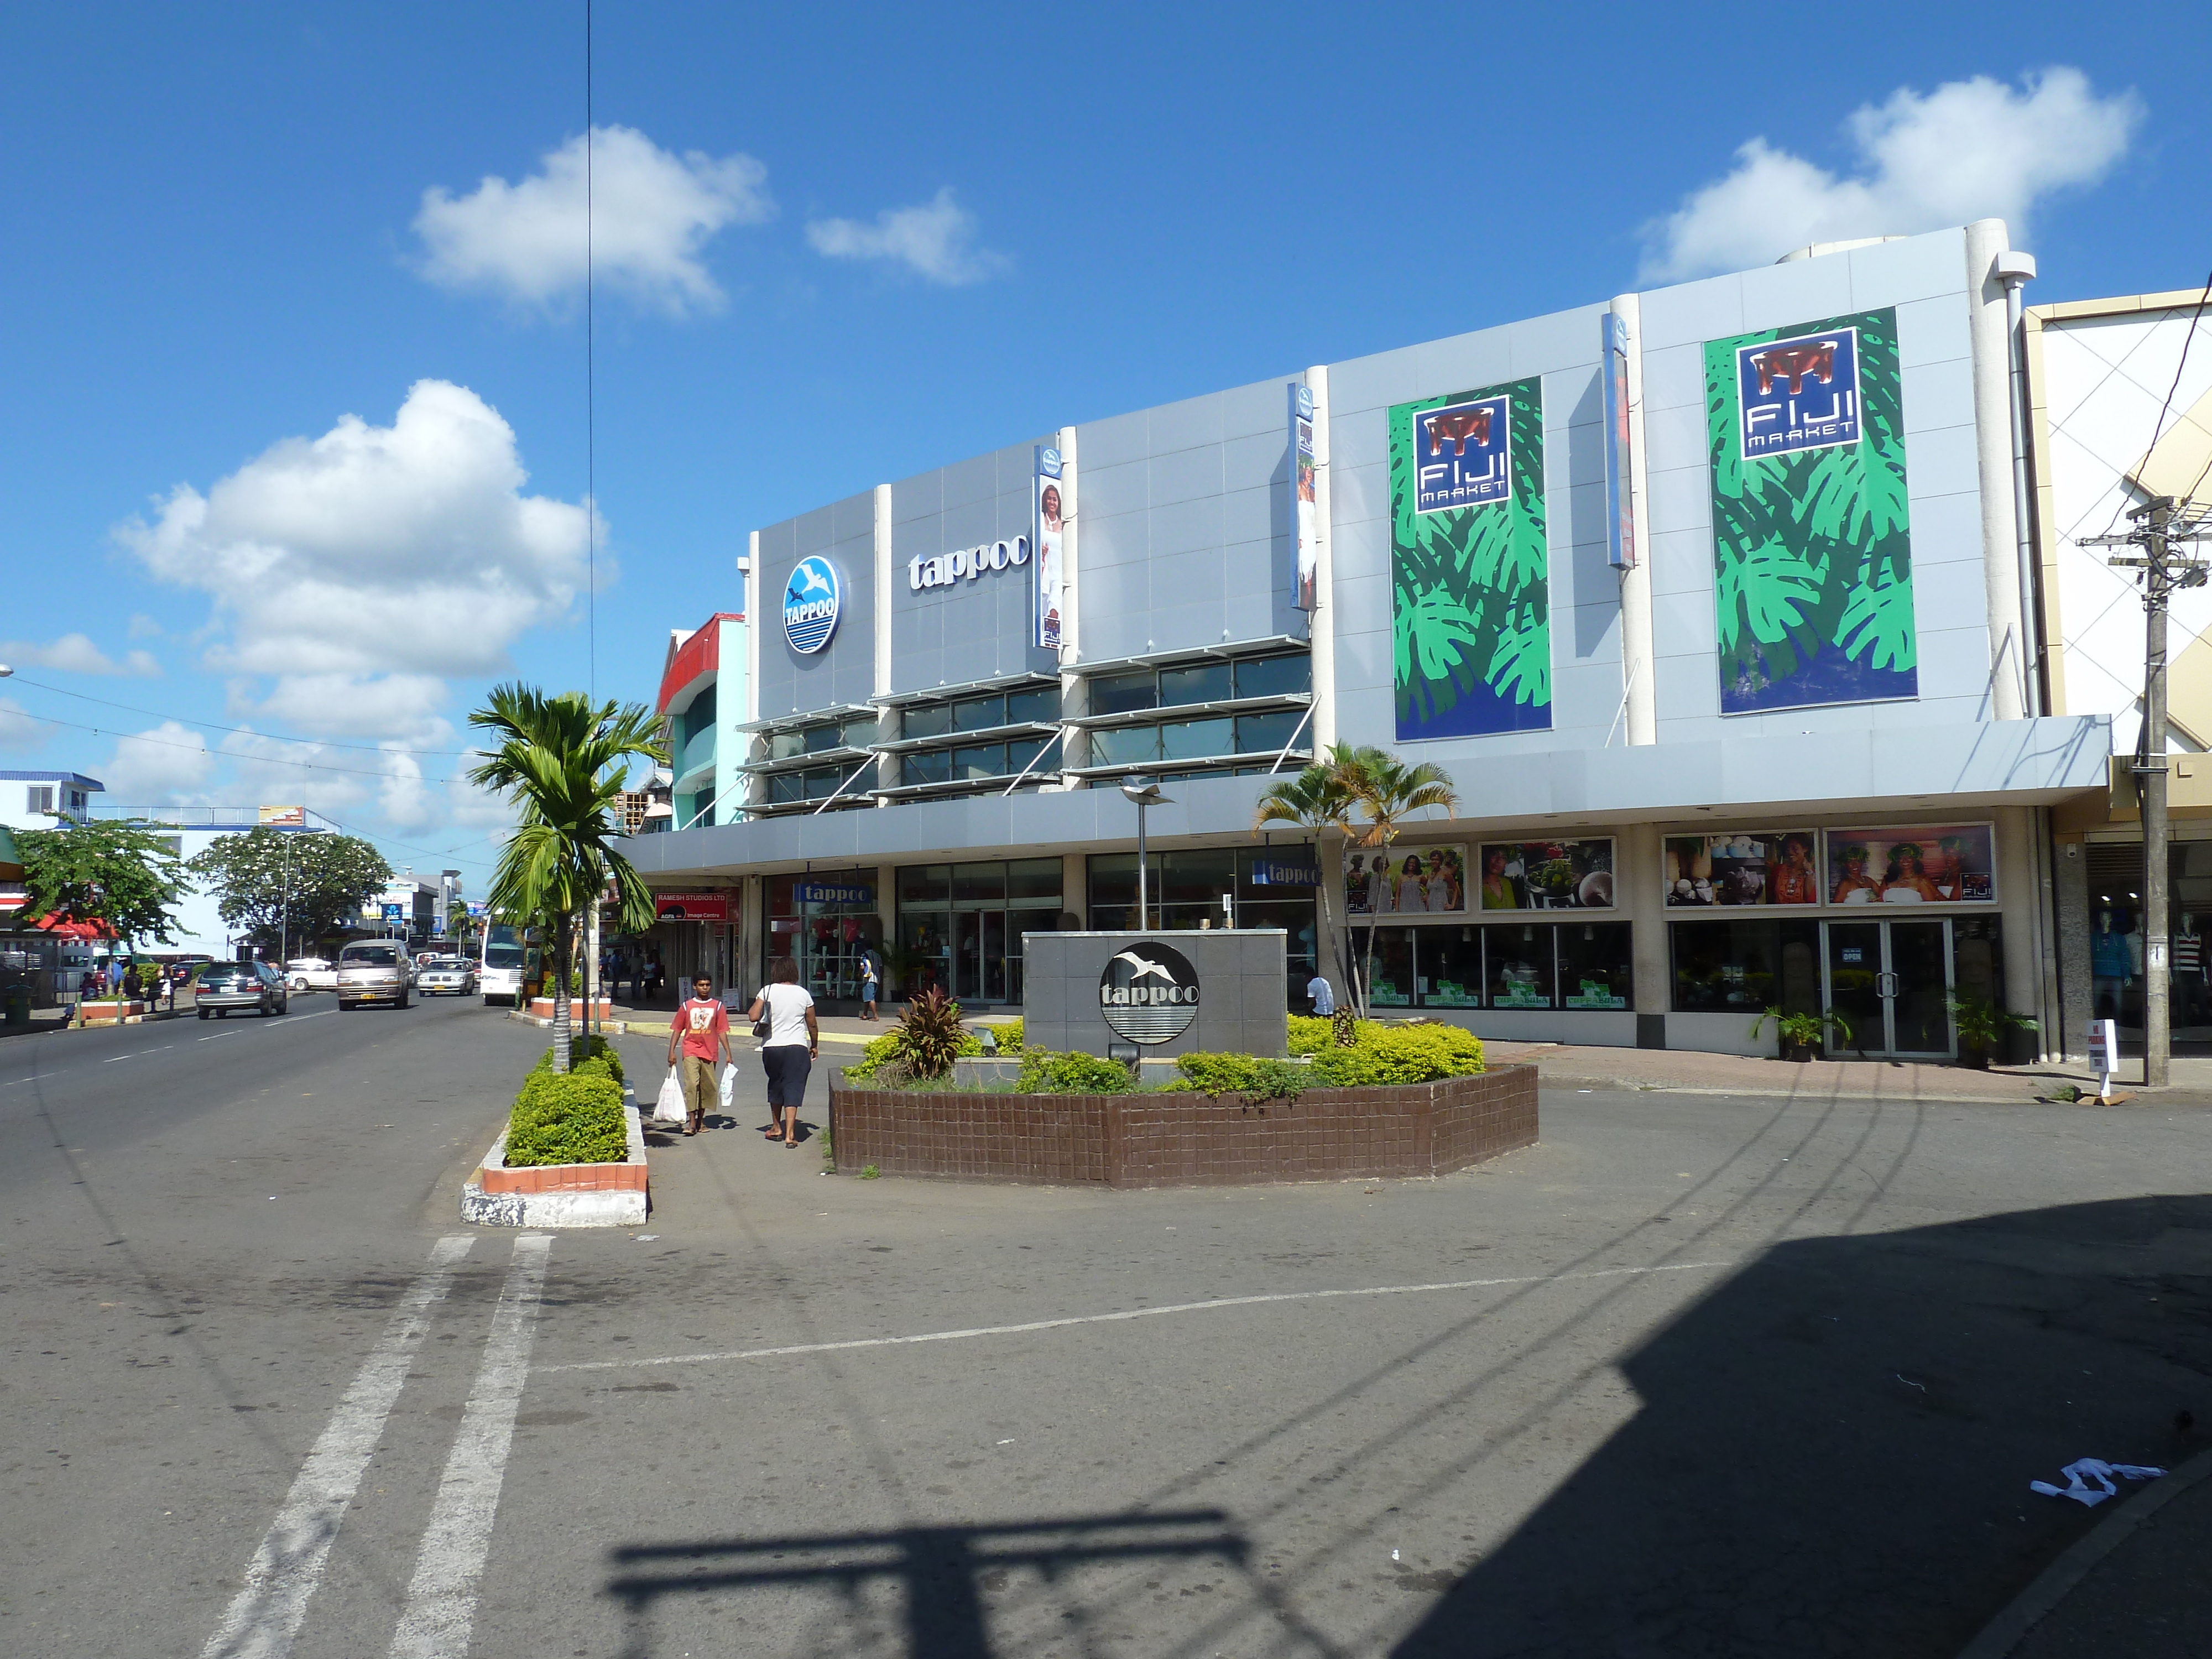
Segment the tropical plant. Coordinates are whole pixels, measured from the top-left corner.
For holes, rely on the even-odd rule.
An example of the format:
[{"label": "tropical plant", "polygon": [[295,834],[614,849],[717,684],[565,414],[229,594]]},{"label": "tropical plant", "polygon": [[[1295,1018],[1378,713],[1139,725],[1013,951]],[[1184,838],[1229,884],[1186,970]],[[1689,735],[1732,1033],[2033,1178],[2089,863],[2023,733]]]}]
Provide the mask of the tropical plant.
[{"label": "tropical plant", "polygon": [[[1409,764],[1377,747],[1365,745],[1352,750],[1340,744],[1329,750],[1329,763],[1366,821],[1348,843],[1364,849],[1386,849],[1400,833],[1401,821],[1418,811],[1435,807],[1449,817],[1456,814],[1459,801],[1449,775],[1433,763]],[[1358,986],[1358,1012],[1363,1018],[1370,1015],[1375,930],[1371,924],[1366,931],[1366,951]]]},{"label": "tropical plant", "polygon": [[1960,1045],[1984,1054],[1995,1049],[2008,1030],[2040,1030],[2039,1020],[2029,1016],[2012,1013],[1990,999],[1954,996],[1946,1000]]},{"label": "tropical plant", "polygon": [[[580,693],[547,694],[514,683],[494,687],[485,707],[471,714],[471,725],[494,736],[498,744],[469,775],[472,784],[506,793],[518,812],[518,823],[502,848],[489,897],[501,914],[550,916],[553,924],[555,963],[571,962],[578,913],[599,902],[611,884],[618,926],[636,932],[649,927],[655,915],[653,897],[641,876],[613,843],[622,836],[618,801],[631,760],[665,761],[658,718],[641,705],[594,702]],[[567,974],[556,982],[554,1033],[555,1071],[568,1071],[571,1033]]]},{"label": "tropical plant", "polygon": [[895,1034],[895,1054],[912,1076],[927,1080],[945,1077],[951,1072],[955,1060],[963,1053],[980,1053],[981,1042],[962,1024],[960,1006],[939,988],[933,988],[908,1000]]},{"label": "tropical plant", "polygon": [[167,837],[139,823],[99,820],[45,830],[18,830],[14,837],[24,872],[26,901],[13,920],[18,928],[48,917],[58,921],[104,923],[125,941],[148,939],[170,944],[176,906],[191,891],[183,866]]},{"label": "tropical plant", "polygon": [[1018,1093],[1122,1093],[1131,1091],[1135,1081],[1129,1066],[1118,1060],[1076,1051],[1060,1052],[1027,1048],[1013,1087]]},{"label": "tropical plant", "polygon": [[1846,1018],[1832,1009],[1815,1013],[1802,1012],[1785,1013],[1778,1006],[1771,1006],[1764,1011],[1753,1023],[1749,1034],[1755,1041],[1767,1023],[1772,1021],[1781,1042],[1794,1048],[1812,1048],[1822,1046],[1827,1031],[1832,1027],[1846,1046],[1853,1041],[1853,1033]]},{"label": "tropical plant", "polygon": [[[1316,762],[1291,777],[1278,778],[1261,795],[1256,805],[1252,828],[1257,832],[1273,823],[1287,823],[1313,835],[1323,938],[1334,937],[1335,930],[1329,895],[1336,884],[1321,866],[1322,833],[1332,829],[1349,840],[1354,832],[1350,818],[1355,800],[1340,772],[1330,765]],[[1330,750],[1331,761],[1341,750]]]},{"label": "tropical plant", "polygon": [[1316,1080],[1311,1067],[1294,1062],[1237,1053],[1193,1051],[1176,1057],[1177,1070],[1190,1087],[1215,1097],[1237,1092],[1261,1099],[1293,1100]]},{"label": "tropical plant", "polygon": [[526,1079],[510,1115],[503,1162],[509,1168],[541,1167],[551,1164],[623,1162],[629,1153],[626,1119],[620,1086],[602,1059],[584,1060],[575,1072],[562,1076],[535,1068]]},{"label": "tropical plant", "polygon": [[184,866],[216,898],[222,919],[271,954],[287,944],[304,945],[336,935],[362,915],[362,907],[389,882],[393,872],[384,857],[368,842],[349,836],[260,828],[218,838]]}]

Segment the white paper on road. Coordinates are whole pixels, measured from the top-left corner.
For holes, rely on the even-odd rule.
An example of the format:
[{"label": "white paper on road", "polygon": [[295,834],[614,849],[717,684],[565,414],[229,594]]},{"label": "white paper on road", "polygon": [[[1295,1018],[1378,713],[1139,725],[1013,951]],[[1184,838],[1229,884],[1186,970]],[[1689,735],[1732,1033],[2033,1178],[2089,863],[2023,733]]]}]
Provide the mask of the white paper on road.
[{"label": "white paper on road", "polygon": [[2115,1474],[2134,1481],[2161,1477],[2166,1471],[2154,1467],[2111,1463],[2096,1458],[2085,1458],[2067,1466],[2061,1472],[2069,1482],[2064,1488],[2040,1480],[2030,1481],[2030,1490],[2044,1496],[2069,1498],[2091,1508],[2116,1495],[2118,1490],[2112,1479]]}]

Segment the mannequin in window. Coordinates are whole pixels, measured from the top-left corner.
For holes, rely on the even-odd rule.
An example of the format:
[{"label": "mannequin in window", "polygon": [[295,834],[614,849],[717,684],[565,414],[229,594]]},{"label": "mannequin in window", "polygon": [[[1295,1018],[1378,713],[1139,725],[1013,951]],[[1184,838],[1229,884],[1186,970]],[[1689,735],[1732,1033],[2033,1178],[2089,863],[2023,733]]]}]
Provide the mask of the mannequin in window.
[{"label": "mannequin in window", "polygon": [[2182,916],[2180,929],[2172,939],[2170,988],[2175,1003],[2176,1024],[2192,1026],[2201,1023],[2203,1016],[2205,981],[2203,973],[2205,953],[2204,942],[2197,931],[2197,918],[2193,913]]},{"label": "mannequin in window", "polygon": [[2119,930],[2117,919],[2110,908],[2098,911],[2092,939],[2093,1019],[2120,1019],[2124,990],[2133,974],[2133,957],[2128,945],[2128,936]]}]

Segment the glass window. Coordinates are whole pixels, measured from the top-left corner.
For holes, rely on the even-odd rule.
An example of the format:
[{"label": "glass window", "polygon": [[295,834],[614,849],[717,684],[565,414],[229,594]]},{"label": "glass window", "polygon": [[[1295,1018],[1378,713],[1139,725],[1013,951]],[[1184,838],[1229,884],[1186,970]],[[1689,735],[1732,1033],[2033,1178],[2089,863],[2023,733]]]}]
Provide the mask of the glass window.
[{"label": "glass window", "polygon": [[981,731],[1006,724],[1006,698],[1001,695],[964,700],[953,706],[954,729],[957,731]]},{"label": "glass window", "polygon": [[1193,905],[1214,915],[1218,925],[1220,896],[1234,890],[1235,853],[1231,848],[1176,850],[1161,855],[1164,870],[1152,896],[1166,904]]},{"label": "glass window", "polygon": [[1670,923],[1669,931],[1673,969],[1672,1006],[1676,1011],[1743,1012],[1753,1016],[1770,1006],[1781,1006],[1785,1012],[1817,1012],[1820,1006],[1819,969],[1819,923],[1808,921],[1715,921]]},{"label": "glass window", "polygon": [[714,686],[709,685],[698,695],[680,717],[683,741],[688,743],[700,733],[712,728],[715,722],[717,702]]},{"label": "glass window", "polygon": [[1228,718],[1165,723],[1158,728],[1164,759],[1186,760],[1231,753],[1234,740],[1233,722]]},{"label": "glass window", "polygon": [[915,905],[943,905],[950,901],[951,866],[944,865],[925,866],[902,866],[896,872],[898,902],[902,908]]},{"label": "glass window", "polygon": [[1089,711],[1095,714],[1121,714],[1158,707],[1157,678],[1152,670],[1145,670],[1129,673],[1094,678],[1089,682]]},{"label": "glass window", "polygon": [[948,703],[932,706],[906,708],[902,717],[902,736],[908,738],[933,737],[949,733],[952,728],[952,708]]},{"label": "glass window", "polygon": [[838,724],[812,726],[805,730],[803,747],[810,754],[842,746],[843,726]]},{"label": "glass window", "polygon": [[769,781],[769,799],[771,804],[787,804],[797,802],[804,799],[803,774],[784,773],[773,775]]},{"label": "glass window", "polygon": [[1634,1008],[1630,923],[1563,923],[1557,930],[1556,947],[1562,1004],[1565,1008],[1626,1010]]},{"label": "glass window", "polygon": [[951,751],[951,770],[954,778],[972,780],[1002,775],[1006,769],[1006,748],[1001,743],[959,748]]},{"label": "glass window", "polygon": [[[1415,988],[1413,928],[1388,927],[1373,930],[1370,1003],[1376,1007],[1412,1006]],[[1355,937],[1355,945],[1364,952],[1368,942],[1364,933]]]},{"label": "glass window", "polygon": [[1036,687],[1008,694],[1007,701],[1007,718],[1010,723],[1058,720],[1060,714],[1060,693],[1058,685]]},{"label": "glass window", "polygon": [[1154,726],[1097,730],[1091,734],[1093,763],[1103,765],[1134,763],[1157,760],[1160,756],[1160,728]]},{"label": "glass window", "polygon": [[[1006,745],[1006,771],[1009,774],[1018,775],[1030,767],[1030,763],[1039,757],[1047,747],[1058,742],[1057,738],[1042,738],[1011,742]],[[1033,772],[1030,775],[1034,778],[1038,773]]]},{"label": "glass window", "polygon": [[811,800],[819,800],[836,793],[851,775],[836,768],[824,768],[807,770],[804,775],[805,798]]},{"label": "glass window", "polygon": [[793,758],[804,752],[804,733],[798,731],[783,731],[772,733],[769,738],[769,758],[778,761]]},{"label": "glass window", "polygon": [[1485,928],[1486,992],[1490,1006],[1495,1009],[1553,1007],[1553,927],[1528,924]]},{"label": "glass window", "polygon": [[1161,671],[1159,677],[1159,706],[1165,707],[1199,702],[1229,701],[1233,694],[1231,665],[1222,661]]},{"label": "glass window", "polygon": [[865,748],[877,742],[878,720],[872,714],[856,717],[846,722],[842,728],[842,743],[845,747]]},{"label": "glass window", "polygon": [[1482,1005],[1483,977],[1480,930],[1470,927],[1431,927],[1418,931],[1419,989],[1424,1006],[1469,1009]]},{"label": "glass window", "polygon": [[1299,653],[1240,661],[1235,666],[1235,696],[1239,698],[1279,696],[1309,692],[1311,682],[1310,659],[1306,653]]},{"label": "glass window", "polygon": [[1304,710],[1286,710],[1275,713],[1237,716],[1235,720],[1235,745],[1236,752],[1281,751],[1290,745],[1294,736],[1304,736],[1300,727],[1304,720]]},{"label": "glass window", "polygon": [[955,905],[1001,905],[1005,902],[1006,887],[1006,866],[999,861],[958,864],[951,866],[952,899]]},{"label": "glass window", "polygon": [[1016,860],[1008,865],[1008,896],[1013,903],[1050,907],[1055,917],[1060,904],[1064,863],[1058,858]]},{"label": "glass window", "polygon": [[941,750],[904,755],[902,763],[902,775],[904,783],[910,784],[942,782],[949,781],[951,775],[951,757],[949,752]]}]

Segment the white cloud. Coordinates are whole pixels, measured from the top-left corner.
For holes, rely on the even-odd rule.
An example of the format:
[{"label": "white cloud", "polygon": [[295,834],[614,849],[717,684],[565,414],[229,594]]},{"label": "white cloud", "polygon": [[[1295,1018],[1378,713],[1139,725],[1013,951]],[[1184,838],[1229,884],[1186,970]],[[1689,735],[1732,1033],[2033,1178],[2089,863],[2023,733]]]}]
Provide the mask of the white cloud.
[{"label": "white cloud", "polygon": [[203,494],[188,484],[172,491],[152,524],[133,520],[116,533],[157,579],[210,594],[217,630],[208,642],[208,666],[233,674],[275,677],[274,688],[261,702],[234,684],[234,702],[318,735],[389,739],[422,748],[445,731],[434,714],[447,677],[493,675],[509,667],[507,648],[526,630],[563,620],[586,579],[586,508],[524,492],[526,477],[508,424],[471,390],[427,380],[413,386],[391,427],[375,427],[349,415],[319,439],[286,439]]},{"label": "white cloud", "polygon": [[199,803],[199,792],[213,775],[217,761],[199,732],[174,720],[167,720],[140,733],[118,737],[112,756],[98,774],[106,787],[102,805],[129,807]]},{"label": "white cloud", "polygon": [[161,637],[164,630],[155,619],[143,613],[134,613],[129,620],[128,636],[133,640],[152,637]]},{"label": "white cloud", "polygon": [[[672,315],[719,307],[724,297],[700,258],[705,243],[727,225],[763,222],[775,213],[762,162],[739,153],[717,160],[696,150],[678,156],[629,127],[599,126],[590,131],[591,264],[594,279]],[[427,249],[421,273],[442,287],[489,290],[527,306],[548,307],[581,292],[586,280],[586,144],[580,135],[545,154],[540,171],[513,185],[488,175],[472,193],[458,198],[436,185],[426,191],[413,227]]]},{"label": "white cloud", "polygon": [[904,265],[930,281],[947,285],[965,285],[1009,270],[1011,262],[1002,254],[972,246],[977,223],[973,215],[957,205],[948,185],[926,204],[879,212],[874,225],[836,218],[811,222],[806,228],[807,239],[817,252],[829,258],[886,260]]},{"label": "white cloud", "polygon": [[34,750],[42,747],[55,729],[51,725],[31,715],[13,698],[0,697],[0,749],[23,751]]},{"label": "white cloud", "polygon": [[1646,226],[1643,281],[1668,281],[1760,264],[1811,243],[1888,234],[1912,234],[1989,217],[2003,218],[2016,246],[2028,242],[2027,216],[2041,198],[2063,187],[2095,183],[2125,153],[2144,108],[2133,91],[2100,97],[2079,70],[2057,66],[2014,87],[1982,76],[1943,84],[1927,95],[1902,87],[1882,105],[1861,106],[1845,122],[1859,161],[1854,176],[1840,177],[1756,137],[1740,148],[1735,170],[1688,196],[1676,212]]},{"label": "white cloud", "polygon": [[86,634],[72,631],[46,645],[13,641],[0,642],[0,659],[15,666],[38,666],[88,675],[128,675],[146,678],[159,677],[162,672],[160,662],[143,648],[130,651],[120,664],[106,655]]}]

